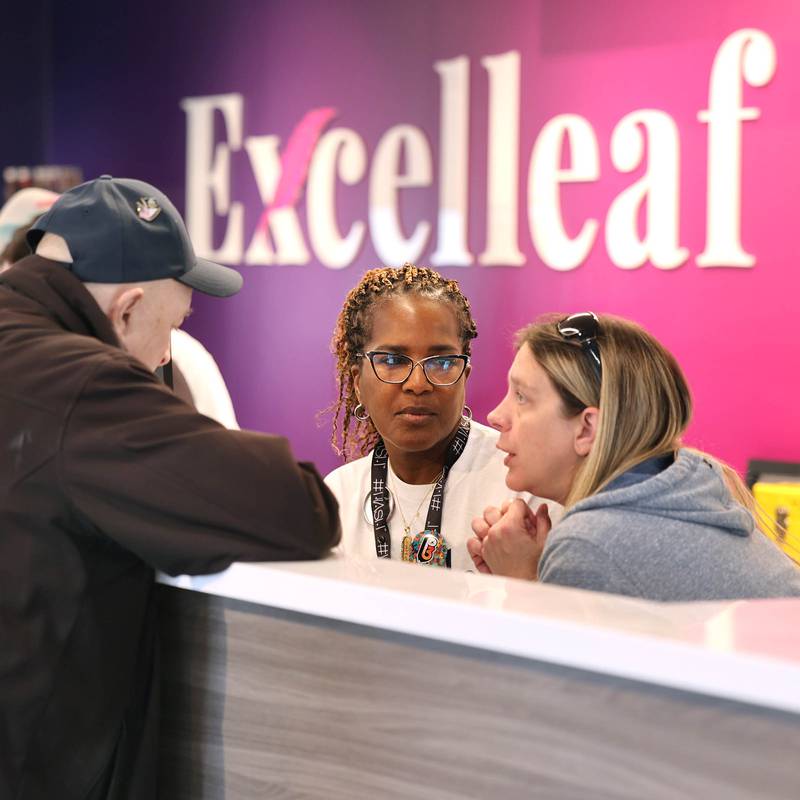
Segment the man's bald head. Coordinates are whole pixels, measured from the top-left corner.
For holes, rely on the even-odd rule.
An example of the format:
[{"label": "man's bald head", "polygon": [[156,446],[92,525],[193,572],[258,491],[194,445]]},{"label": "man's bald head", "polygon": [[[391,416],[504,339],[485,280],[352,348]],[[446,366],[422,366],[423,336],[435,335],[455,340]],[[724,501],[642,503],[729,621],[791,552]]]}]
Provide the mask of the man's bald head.
[{"label": "man's bald head", "polygon": [[[133,283],[113,283],[83,282],[85,286],[105,315],[109,318],[123,348],[153,371],[170,359],[170,339],[172,330],[179,327],[191,312],[192,289],[171,278]],[[46,233],[36,247],[36,255],[65,264],[73,264],[73,259],[66,241],[56,234]]]}]

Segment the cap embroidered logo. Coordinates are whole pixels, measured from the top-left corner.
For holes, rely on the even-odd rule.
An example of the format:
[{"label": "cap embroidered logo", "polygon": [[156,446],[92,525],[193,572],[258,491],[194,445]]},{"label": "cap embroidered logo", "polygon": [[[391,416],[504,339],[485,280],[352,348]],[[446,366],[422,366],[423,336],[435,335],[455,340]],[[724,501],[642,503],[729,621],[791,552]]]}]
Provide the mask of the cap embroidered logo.
[{"label": "cap embroidered logo", "polygon": [[136,203],[136,213],[139,218],[147,222],[151,222],[155,220],[161,212],[161,208],[157,202],[153,197],[140,197]]}]

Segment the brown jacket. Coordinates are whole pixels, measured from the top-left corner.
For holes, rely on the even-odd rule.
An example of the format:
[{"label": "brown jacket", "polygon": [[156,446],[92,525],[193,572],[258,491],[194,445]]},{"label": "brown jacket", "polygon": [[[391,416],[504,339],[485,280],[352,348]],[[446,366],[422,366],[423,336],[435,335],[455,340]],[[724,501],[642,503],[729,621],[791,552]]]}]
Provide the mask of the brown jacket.
[{"label": "brown jacket", "polygon": [[81,282],[63,266],[31,255],[0,277],[0,783],[0,797],[20,799],[153,798],[157,690],[153,570],[193,574],[220,571],[236,560],[256,561],[318,558],[339,540],[337,504],[312,465],[295,463],[286,440],[251,432],[230,431],[192,410],[156,380],[139,361],[122,351],[109,322]]}]

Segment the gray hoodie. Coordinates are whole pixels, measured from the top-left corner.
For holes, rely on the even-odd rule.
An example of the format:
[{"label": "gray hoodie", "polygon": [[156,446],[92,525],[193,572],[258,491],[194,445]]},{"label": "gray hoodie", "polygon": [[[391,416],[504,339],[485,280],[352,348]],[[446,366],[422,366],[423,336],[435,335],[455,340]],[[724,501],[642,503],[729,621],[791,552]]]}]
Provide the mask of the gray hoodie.
[{"label": "gray hoodie", "polygon": [[654,475],[627,473],[602,491],[575,504],[551,530],[539,566],[539,579],[543,582],[662,601],[679,601],[800,596],[800,568],[756,527],[749,512],[733,500],[718,466],[692,451],[680,450],[674,463]]}]

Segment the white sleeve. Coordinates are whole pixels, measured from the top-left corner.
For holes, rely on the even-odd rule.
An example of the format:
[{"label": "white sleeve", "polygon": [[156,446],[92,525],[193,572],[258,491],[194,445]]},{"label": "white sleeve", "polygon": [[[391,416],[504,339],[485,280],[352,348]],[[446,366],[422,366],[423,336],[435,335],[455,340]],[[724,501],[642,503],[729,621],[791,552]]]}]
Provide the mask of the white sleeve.
[{"label": "white sleeve", "polygon": [[194,404],[198,412],[215,420],[227,428],[235,430],[239,429],[231,398],[222,375],[213,357],[201,343],[182,330],[175,330],[172,334],[172,358],[185,379],[191,393]]}]

